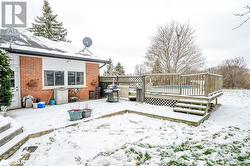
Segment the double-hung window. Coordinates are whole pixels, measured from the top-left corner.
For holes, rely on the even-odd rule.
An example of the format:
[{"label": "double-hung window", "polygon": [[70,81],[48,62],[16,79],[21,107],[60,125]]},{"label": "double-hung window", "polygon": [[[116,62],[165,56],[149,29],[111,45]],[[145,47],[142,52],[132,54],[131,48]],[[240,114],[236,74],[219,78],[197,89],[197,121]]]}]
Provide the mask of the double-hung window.
[{"label": "double-hung window", "polygon": [[68,85],[83,85],[84,83],[84,73],[82,72],[77,72],[69,71],[68,74]]},{"label": "double-hung window", "polygon": [[45,70],[44,73],[44,86],[60,86],[64,85],[64,71],[57,71]]},{"label": "double-hung window", "polygon": [[10,77],[11,83],[11,87],[14,88],[15,88],[15,73],[12,69],[11,72],[11,76]]}]

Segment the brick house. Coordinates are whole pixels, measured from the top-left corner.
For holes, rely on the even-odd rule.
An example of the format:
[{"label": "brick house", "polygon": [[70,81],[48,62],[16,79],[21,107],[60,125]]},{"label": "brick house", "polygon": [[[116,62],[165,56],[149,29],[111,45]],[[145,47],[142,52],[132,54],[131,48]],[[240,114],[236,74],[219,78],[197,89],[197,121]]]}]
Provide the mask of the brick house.
[{"label": "brick house", "polygon": [[105,60],[86,53],[82,53],[80,49],[74,48],[71,43],[62,42],[58,42],[46,39],[42,37],[33,36],[32,34],[24,30],[15,30],[15,36],[7,34],[5,30],[0,30],[0,49],[6,50],[11,60],[11,67],[13,71],[12,79],[13,97],[11,108],[17,108],[21,107],[21,101],[24,96],[31,95],[35,98],[38,98],[47,103],[54,97],[54,89],[62,87],[69,90],[73,89],[77,89],[77,97],[81,100],[89,99],[89,92],[94,90],[98,87],[99,71],[100,66],[109,62]]}]

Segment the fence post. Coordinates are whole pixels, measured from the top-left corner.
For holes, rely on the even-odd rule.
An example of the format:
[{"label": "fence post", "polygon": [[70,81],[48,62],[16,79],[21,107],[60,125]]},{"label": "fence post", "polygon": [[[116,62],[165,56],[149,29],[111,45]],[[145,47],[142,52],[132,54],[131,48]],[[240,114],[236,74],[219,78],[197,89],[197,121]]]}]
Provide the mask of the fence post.
[{"label": "fence post", "polygon": [[142,78],[142,102],[145,102],[145,79],[146,75],[141,76]]},{"label": "fence post", "polygon": [[116,79],[117,85],[119,85],[119,79],[118,75]]}]

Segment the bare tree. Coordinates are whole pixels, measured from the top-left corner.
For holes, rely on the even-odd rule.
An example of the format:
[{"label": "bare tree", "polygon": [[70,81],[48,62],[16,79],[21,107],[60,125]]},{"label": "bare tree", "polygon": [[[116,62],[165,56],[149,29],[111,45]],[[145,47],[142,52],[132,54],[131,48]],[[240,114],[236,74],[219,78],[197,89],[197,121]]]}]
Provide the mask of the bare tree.
[{"label": "bare tree", "polygon": [[135,67],[134,74],[137,75],[141,75],[146,74],[146,70],[145,65],[139,64],[138,63]]},{"label": "bare tree", "polygon": [[227,88],[250,88],[250,87],[247,87],[249,83],[249,75],[248,71],[246,67],[246,63],[244,58],[242,57],[236,57],[238,58],[229,59],[224,61],[224,62],[219,68],[219,69],[218,73],[222,75],[223,75],[223,79],[224,87]]},{"label": "bare tree", "polygon": [[195,44],[194,31],[188,23],[182,24],[173,21],[166,25],[160,26],[158,27],[156,35],[152,38],[151,45],[148,49],[146,53],[146,63],[149,68],[153,69],[157,61],[159,61],[159,67],[163,72],[170,73],[184,73],[199,69],[201,68],[205,61],[201,51],[197,45]]},{"label": "bare tree", "polygon": [[151,73],[162,73],[163,69],[162,71],[161,63],[158,57],[154,63]]},{"label": "bare tree", "polygon": [[250,6],[248,5],[244,7],[245,9],[245,11],[241,13],[234,13],[235,16],[242,17],[244,19],[239,25],[232,29],[234,30],[240,27],[244,24],[249,20],[250,20]]}]

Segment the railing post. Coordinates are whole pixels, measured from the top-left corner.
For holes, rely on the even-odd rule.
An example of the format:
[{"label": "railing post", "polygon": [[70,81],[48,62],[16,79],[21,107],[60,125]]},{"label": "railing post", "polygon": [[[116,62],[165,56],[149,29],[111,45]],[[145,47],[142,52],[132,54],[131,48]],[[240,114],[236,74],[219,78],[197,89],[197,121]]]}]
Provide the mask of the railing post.
[{"label": "railing post", "polygon": [[182,95],[182,76],[181,75],[177,75],[179,76],[179,83],[180,95]]},{"label": "railing post", "polygon": [[147,76],[144,75],[140,77],[142,77],[142,102],[145,102],[145,77]]},{"label": "railing post", "polygon": [[205,89],[205,96],[208,96],[208,74],[205,74],[205,85],[204,83]]}]

